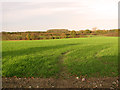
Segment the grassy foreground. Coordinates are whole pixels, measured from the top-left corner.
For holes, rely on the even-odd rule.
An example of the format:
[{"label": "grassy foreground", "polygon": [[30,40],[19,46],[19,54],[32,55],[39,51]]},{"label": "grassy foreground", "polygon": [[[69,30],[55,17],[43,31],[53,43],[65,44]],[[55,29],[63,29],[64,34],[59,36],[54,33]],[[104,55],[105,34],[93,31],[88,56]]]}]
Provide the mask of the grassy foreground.
[{"label": "grassy foreground", "polygon": [[[66,39],[46,40],[41,40],[21,41],[3,41],[2,44],[2,71],[2,75],[6,77],[10,77],[14,76],[21,77],[50,77],[55,76],[60,73],[61,66],[60,64],[67,67],[68,68],[66,68],[69,74],[73,75],[77,75],[78,77],[81,75],[86,75],[90,77],[99,76],[118,76],[118,50],[118,38],[116,37],[94,37],[90,38],[80,38]],[[63,61],[62,63],[61,62],[61,56]]]}]

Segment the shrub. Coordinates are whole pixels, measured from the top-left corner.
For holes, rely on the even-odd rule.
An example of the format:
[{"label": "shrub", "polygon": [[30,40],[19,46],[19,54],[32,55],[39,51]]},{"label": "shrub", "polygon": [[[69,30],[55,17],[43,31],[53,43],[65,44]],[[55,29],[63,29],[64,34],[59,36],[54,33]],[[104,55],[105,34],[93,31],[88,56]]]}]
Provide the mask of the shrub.
[{"label": "shrub", "polygon": [[28,40],[32,39],[30,37],[30,35],[29,32],[26,36],[27,40]]}]

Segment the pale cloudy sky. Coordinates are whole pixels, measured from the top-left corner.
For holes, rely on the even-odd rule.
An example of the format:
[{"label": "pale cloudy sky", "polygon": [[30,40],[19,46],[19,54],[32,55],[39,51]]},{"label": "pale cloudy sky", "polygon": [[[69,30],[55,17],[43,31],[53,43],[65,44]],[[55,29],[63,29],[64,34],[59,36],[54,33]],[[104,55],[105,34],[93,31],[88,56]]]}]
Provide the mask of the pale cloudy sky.
[{"label": "pale cloudy sky", "polygon": [[[73,30],[90,29],[94,27],[96,27],[99,29],[109,29],[118,28],[118,1],[120,0],[41,0],[37,1],[29,0],[30,1],[26,0],[19,2],[14,2],[17,1],[17,0],[12,0],[14,1],[10,2],[4,0],[4,3],[0,4],[2,5],[2,12],[0,12],[0,15],[2,15],[2,20],[3,30],[6,31],[16,31],[35,30],[46,30],[54,28],[61,28]],[[0,1],[3,2],[2,0]]]}]

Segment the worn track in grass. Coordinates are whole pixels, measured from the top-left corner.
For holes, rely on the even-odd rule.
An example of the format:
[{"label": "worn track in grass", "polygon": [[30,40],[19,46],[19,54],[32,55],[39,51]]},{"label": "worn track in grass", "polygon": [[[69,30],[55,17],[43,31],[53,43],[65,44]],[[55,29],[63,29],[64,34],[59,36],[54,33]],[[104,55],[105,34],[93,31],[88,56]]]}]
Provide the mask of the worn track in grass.
[{"label": "worn track in grass", "polygon": [[68,75],[67,67],[65,65],[64,61],[65,55],[69,53],[71,51],[69,51],[61,53],[61,55],[59,59],[60,72],[59,73],[58,78],[66,79],[69,78],[69,73]]},{"label": "worn track in grass", "polygon": [[[22,41],[3,41],[2,44],[2,76],[7,77],[11,77],[15,76],[20,77],[34,77],[39,78],[37,77],[45,78],[49,78],[54,77],[58,74],[58,77],[62,77],[59,74],[63,73],[68,71],[68,73],[73,75],[77,75],[78,77],[88,75],[86,76],[92,77],[96,76],[103,77],[105,76],[110,77],[114,77],[118,76],[118,49],[118,41],[116,37],[95,37],[93,38],[78,38],[70,39],[50,40],[42,40]],[[70,51],[70,53],[66,55],[66,51]]]}]

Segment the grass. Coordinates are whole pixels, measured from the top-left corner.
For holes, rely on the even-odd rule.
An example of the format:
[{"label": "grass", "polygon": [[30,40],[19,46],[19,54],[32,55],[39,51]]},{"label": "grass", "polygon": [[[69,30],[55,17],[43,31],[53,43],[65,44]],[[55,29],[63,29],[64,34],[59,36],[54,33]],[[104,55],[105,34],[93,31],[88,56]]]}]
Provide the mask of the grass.
[{"label": "grass", "polygon": [[[9,77],[15,76],[20,77],[53,77],[60,73],[60,57],[64,56],[64,61],[65,62],[61,63],[67,67],[67,71],[72,75],[78,75],[76,76],[84,75],[82,76],[87,75],[88,77],[92,77],[101,76],[99,77],[107,76],[111,77],[118,76],[118,58],[117,60],[118,54],[118,38],[116,37],[92,37],[90,38],[75,38],[69,39],[41,40],[18,41],[3,41],[2,44],[2,76]],[[65,53],[67,54],[62,54]]]}]

